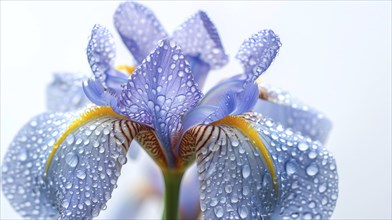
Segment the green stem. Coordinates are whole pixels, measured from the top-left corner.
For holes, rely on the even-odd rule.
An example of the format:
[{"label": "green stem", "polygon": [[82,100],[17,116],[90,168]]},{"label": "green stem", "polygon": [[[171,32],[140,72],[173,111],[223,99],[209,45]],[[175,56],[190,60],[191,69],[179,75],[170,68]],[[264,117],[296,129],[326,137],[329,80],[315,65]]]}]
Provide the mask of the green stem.
[{"label": "green stem", "polygon": [[180,186],[183,174],[183,172],[169,171],[164,171],[163,173],[165,185],[164,202],[164,210],[162,219],[166,220],[170,220],[179,219],[179,211],[178,213],[179,204]]}]

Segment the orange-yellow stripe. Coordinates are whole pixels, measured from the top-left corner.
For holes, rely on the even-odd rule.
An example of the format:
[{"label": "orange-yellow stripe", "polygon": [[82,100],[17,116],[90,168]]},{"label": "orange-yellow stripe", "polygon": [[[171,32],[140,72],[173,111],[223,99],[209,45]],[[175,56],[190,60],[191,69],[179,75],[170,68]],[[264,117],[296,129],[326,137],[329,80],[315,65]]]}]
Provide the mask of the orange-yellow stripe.
[{"label": "orange-yellow stripe", "polygon": [[273,163],[272,159],[267,149],[264,144],[261,140],[257,131],[251,126],[250,122],[246,121],[244,118],[236,116],[228,116],[211,124],[214,125],[223,125],[221,124],[232,126],[238,129],[242,132],[247,136],[249,137],[249,138],[258,149],[260,152],[265,162],[266,162],[267,168],[271,175],[273,180],[273,186],[276,192],[278,192],[277,177]]},{"label": "orange-yellow stripe", "polygon": [[49,169],[52,160],[56,152],[61,144],[65,139],[68,135],[80,127],[84,124],[94,119],[104,116],[113,116],[121,118],[125,118],[127,117],[118,114],[113,111],[110,107],[106,106],[102,106],[100,107],[96,107],[88,110],[80,115],[80,117],[76,118],[68,127],[55,143],[49,155],[45,168],[45,173],[47,173]]}]

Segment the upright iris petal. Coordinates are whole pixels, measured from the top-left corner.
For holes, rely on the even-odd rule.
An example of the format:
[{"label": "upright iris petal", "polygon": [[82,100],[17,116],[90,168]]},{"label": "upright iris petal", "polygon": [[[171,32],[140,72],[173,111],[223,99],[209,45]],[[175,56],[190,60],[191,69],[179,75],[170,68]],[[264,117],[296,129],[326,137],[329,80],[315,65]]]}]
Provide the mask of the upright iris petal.
[{"label": "upright iris petal", "polygon": [[[190,71],[190,68],[183,55],[179,47],[174,42],[167,40],[163,40],[155,51],[151,53],[135,71],[131,76],[119,99],[119,108],[122,114],[137,122],[148,125],[154,128],[166,152],[170,152],[175,140],[174,140],[176,133],[180,132],[182,128],[181,117],[197,104],[202,95],[197,86]],[[170,153],[167,153],[166,157],[170,157]],[[167,161],[174,161],[172,157]]]},{"label": "upright iris petal", "polygon": [[249,81],[253,81],[259,77],[262,73],[266,71],[276,56],[278,52],[281,45],[279,37],[271,30],[262,30],[253,35],[248,39],[244,41],[239,50],[237,55],[237,59],[239,59],[243,65],[246,73],[249,79]]},{"label": "upright iris petal", "polygon": [[91,69],[94,74],[96,79],[101,82],[104,88],[106,88],[114,93],[120,93],[121,89],[121,84],[126,82],[128,76],[114,68],[114,62],[116,54],[115,46],[114,42],[113,37],[109,31],[105,28],[100,25],[95,25],[92,31],[90,39],[88,44],[87,51],[87,56]]},{"label": "upright iris petal", "polygon": [[121,37],[123,41],[138,63],[141,63],[146,56],[155,48],[159,40],[167,38],[168,36],[166,32],[163,28],[160,23],[151,10],[144,6],[138,3],[134,2],[125,2],[120,4],[116,11],[114,15],[114,22],[115,26]]},{"label": "upright iris petal", "polygon": [[226,65],[228,61],[228,57],[225,53],[224,49],[217,31],[215,27],[205,12],[200,11],[194,15],[173,32],[172,37],[183,49],[183,51],[192,68],[195,79],[199,84],[203,85],[206,78],[207,74],[210,69],[216,69]]}]

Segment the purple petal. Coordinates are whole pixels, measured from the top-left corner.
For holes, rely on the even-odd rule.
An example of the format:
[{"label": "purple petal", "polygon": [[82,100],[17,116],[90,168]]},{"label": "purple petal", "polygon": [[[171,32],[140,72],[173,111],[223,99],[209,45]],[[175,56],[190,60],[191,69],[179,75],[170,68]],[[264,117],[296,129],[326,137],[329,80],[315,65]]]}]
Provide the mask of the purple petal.
[{"label": "purple petal", "polygon": [[[215,69],[224,66],[228,62],[228,58],[224,50],[217,31],[214,25],[209,18],[205,12],[200,11],[194,15],[180,26],[177,30],[173,32],[172,38],[180,45],[184,52],[184,54],[195,57],[199,57],[202,61],[210,65],[212,69]],[[196,71],[195,75],[198,74]]]},{"label": "purple petal", "polygon": [[111,106],[113,110],[119,113],[119,111],[117,105],[117,98],[113,91],[112,92],[109,88],[107,89],[103,88],[102,84],[98,81],[89,79],[87,82],[83,83],[83,91],[90,101],[99,106]]},{"label": "purple petal", "polygon": [[195,108],[185,116],[183,121],[184,125],[184,131],[185,131],[194,126],[200,124],[208,124],[221,119],[229,115],[237,115],[242,114],[251,110],[251,109],[256,103],[258,99],[258,89],[257,85],[253,83],[249,83],[245,84],[246,88],[243,88],[245,82],[241,80],[228,80],[211,89],[202,100],[199,106]]},{"label": "purple petal", "polygon": [[211,67],[210,65],[202,60],[198,57],[191,56],[189,55],[185,55],[186,59],[190,64],[192,74],[193,73],[195,81],[197,82],[200,88],[202,88],[204,84]]},{"label": "purple petal", "polygon": [[114,15],[114,23],[123,41],[133,55],[137,62],[141,63],[144,58],[156,47],[158,41],[168,37],[167,33],[165,31],[151,10],[140,4],[135,2],[125,2],[120,4],[116,11]]},{"label": "purple petal", "polygon": [[265,71],[266,71],[276,56],[278,52],[281,45],[279,37],[271,30],[263,30],[253,35],[248,39],[244,41],[240,48],[236,57],[240,60],[244,67],[249,80],[253,82],[258,77]]},{"label": "purple petal", "polygon": [[130,77],[128,82],[121,95],[119,103],[120,112],[133,120],[154,127],[165,148],[170,148],[171,142],[170,137],[172,133],[178,132],[181,128],[181,119],[183,115],[196,105],[201,98],[202,94],[194,80],[190,68],[185,59],[180,48],[175,43],[165,39],[143,62],[134,72]]}]

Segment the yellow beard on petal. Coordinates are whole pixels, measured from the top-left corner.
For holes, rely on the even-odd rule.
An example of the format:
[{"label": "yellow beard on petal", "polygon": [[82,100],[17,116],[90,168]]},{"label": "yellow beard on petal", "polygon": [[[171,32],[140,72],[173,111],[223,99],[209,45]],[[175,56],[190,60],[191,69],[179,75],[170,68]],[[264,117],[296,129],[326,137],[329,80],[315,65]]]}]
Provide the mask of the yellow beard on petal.
[{"label": "yellow beard on petal", "polygon": [[278,192],[277,177],[272,159],[267,149],[264,144],[261,140],[257,131],[252,127],[250,122],[246,121],[244,118],[236,116],[232,116],[230,115],[220,120],[213,123],[211,124],[214,125],[218,125],[222,124],[232,126],[238,129],[246,135],[253,143],[258,149],[260,152],[267,166],[267,168],[271,175],[273,180],[273,186],[275,191]]},{"label": "yellow beard on petal", "polygon": [[84,112],[70,124],[55,143],[49,155],[46,165],[45,169],[45,173],[47,173],[49,169],[52,160],[56,152],[61,144],[66,138],[68,135],[77,129],[84,124],[94,119],[104,116],[113,116],[126,119],[126,117],[118,114],[112,110],[113,109],[107,106],[99,106],[101,107],[96,107],[88,110]]}]

